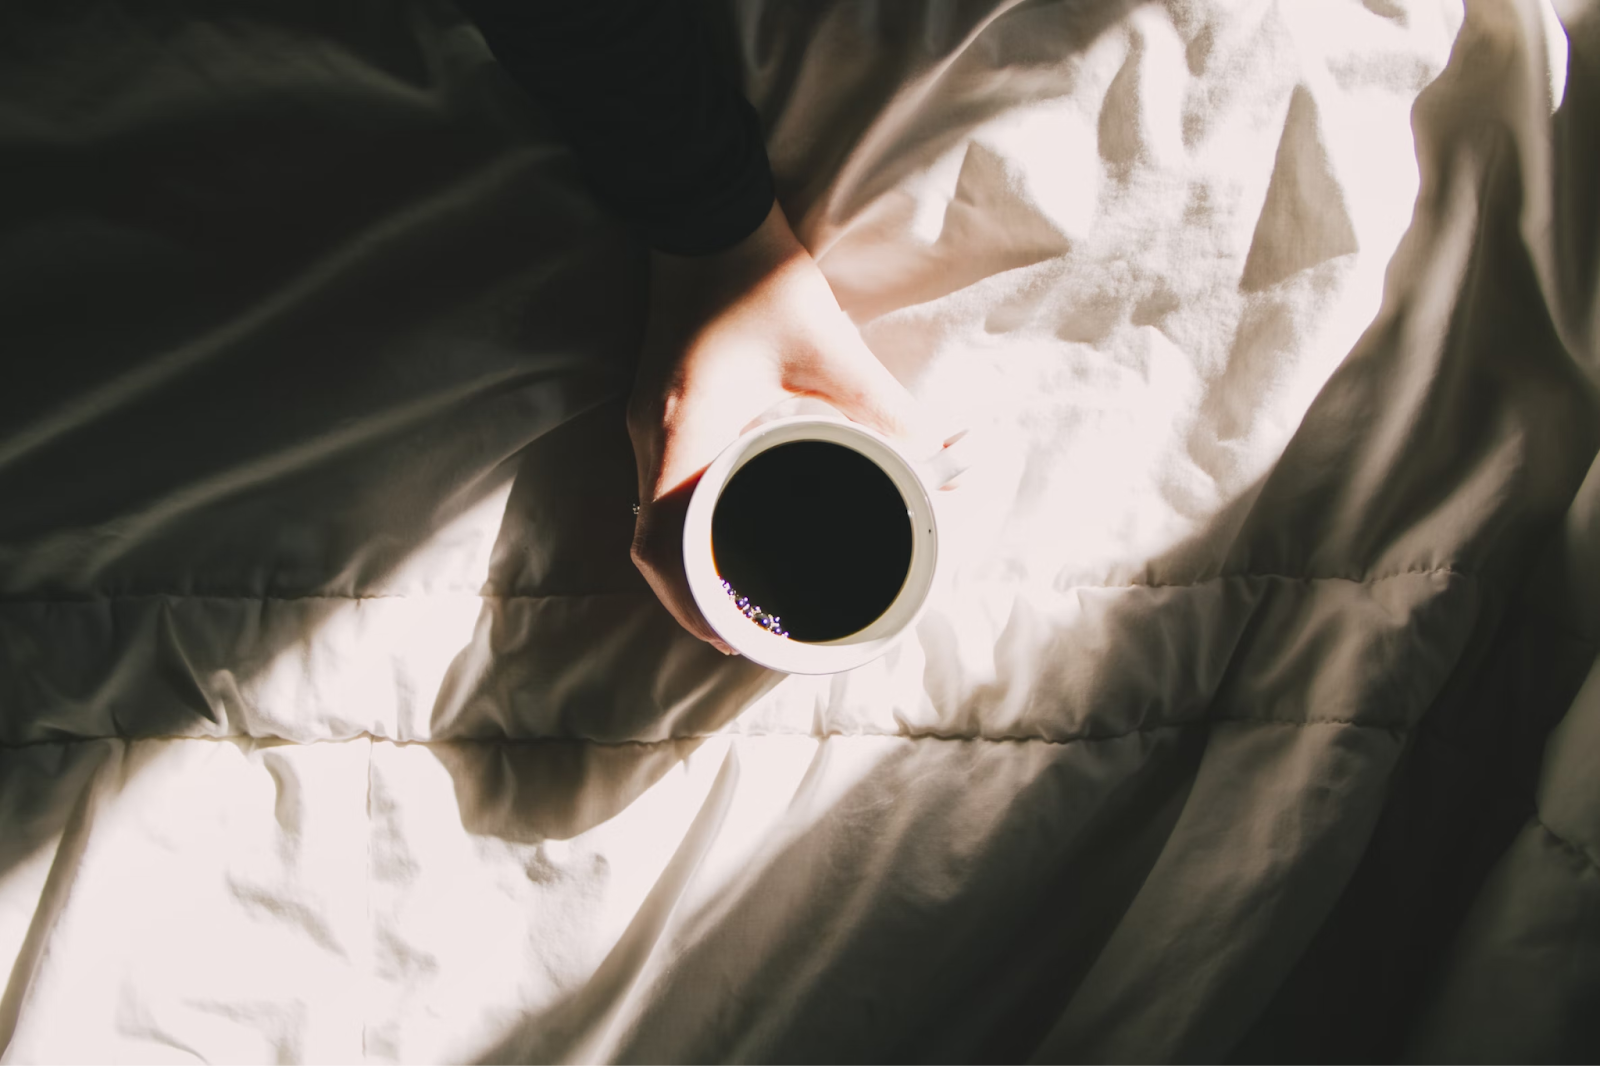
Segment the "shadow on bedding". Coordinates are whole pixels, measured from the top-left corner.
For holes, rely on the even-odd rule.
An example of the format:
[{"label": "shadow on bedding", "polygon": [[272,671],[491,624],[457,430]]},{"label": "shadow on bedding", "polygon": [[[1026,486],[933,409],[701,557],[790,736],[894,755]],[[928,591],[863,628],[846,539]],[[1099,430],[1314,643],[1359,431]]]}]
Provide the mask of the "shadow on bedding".
[{"label": "shadow on bedding", "polygon": [[[260,736],[299,740],[634,736],[714,729],[768,680],[679,631],[628,560],[634,477],[621,411],[642,324],[643,253],[591,201],[543,118],[491,63],[476,34],[448,5],[418,1],[336,12],[178,6],[157,12],[19,5],[0,44],[1,134],[18,194],[0,206],[0,307],[10,349],[31,367],[0,394],[0,746],[57,745],[102,738]],[[668,746],[564,763],[559,753],[535,776],[572,793],[544,822],[519,806],[511,832],[573,833],[608,816],[582,797],[595,772],[609,797],[661,773]],[[511,825],[484,812],[469,784],[461,808],[488,833]]]},{"label": "shadow on bedding", "polygon": [[635,744],[694,737],[716,730],[781,678],[741,658],[728,659],[681,629],[663,609],[630,560],[635,473],[632,449],[624,428],[621,400],[604,403],[541,436],[522,450],[492,555],[483,605],[471,639],[445,672],[429,721],[428,734],[434,738],[588,739],[604,744]]},{"label": "shadow on bedding", "polygon": [[[879,1044],[880,1058],[1020,1057],[1034,1051],[1078,999],[1064,1045],[1142,1058],[1252,1056],[1304,1032],[1302,1014],[1337,1023],[1388,1012],[1370,1031],[1390,1042],[1414,1000],[1369,977],[1374,957],[1419,985],[1478,863],[1476,821],[1505,736],[1536,747],[1538,729],[1495,701],[1493,649],[1504,597],[1560,514],[1595,448],[1591,399],[1544,323],[1519,309],[1543,304],[1520,244],[1515,177],[1478,181],[1481,160],[1516,158],[1494,142],[1486,154],[1424,155],[1424,194],[1436,200],[1392,265],[1384,313],[1319,397],[1274,473],[1191,540],[1148,566],[1150,581],[1178,598],[1210,583],[1238,601],[1219,670],[1192,706],[1141,706],[1112,685],[1083,706],[1037,703],[1042,722],[1069,712],[1125,728],[1074,739],[901,736],[851,739],[872,751],[874,771],[704,906],[662,915],[668,967],[648,974],[653,938],[630,940],[604,985],[524,1020],[486,1057],[555,1057],[619,997],[635,996],[634,1029],[618,1037],[660,1058],[678,1041],[687,1057],[807,1053],[784,1035],[802,1031],[817,1057],[859,1057],[877,1034],[918,1033]],[[616,415],[589,396],[559,419],[528,416],[537,440],[477,439],[489,456],[444,509],[464,508],[514,477],[494,556],[498,584],[427,710],[434,733],[468,739],[439,746],[468,831],[513,840],[572,836],[613,817],[774,679],[721,659],[679,632],[627,576],[626,555],[611,550],[631,488],[631,463]],[[227,684],[189,668],[195,656],[157,610],[143,624],[179,678],[158,691],[176,726],[228,718]],[[366,531],[329,558],[352,587],[400,567],[415,544]],[[1106,613],[1107,631],[1151,634],[1148,587],[1129,589]],[[98,677],[83,700],[114,727],[141,700]],[[257,634],[275,658],[325,620],[332,605]],[[239,533],[285,528],[248,478],[223,486],[260,506],[240,511]],[[684,855],[714,844],[716,815],[736,785],[729,774],[686,839]],[[993,693],[956,691],[939,713],[983,722]],[[1044,631],[1035,661],[1071,663],[1072,633]],[[425,466],[440,438],[420,433],[394,467]],[[454,433],[490,411],[463,398],[443,427]],[[409,263],[422,279],[441,247],[424,240]],[[105,639],[123,623],[112,605],[84,641]],[[259,576],[227,574],[224,586],[260,595]],[[123,585],[124,598],[205,593]],[[563,457],[586,448],[595,460],[589,479]],[[1375,581],[1411,589],[1411,598],[1368,594]],[[71,734],[75,720],[40,724],[44,737]],[[483,395],[528,399],[510,380]],[[1437,113],[1418,102],[1419,139]],[[1147,1024],[1151,1007],[1171,1008],[1164,1027]],[[336,345],[310,349],[311,362],[337,357]],[[474,233],[495,240],[492,212]],[[642,735],[673,743],[608,744]],[[1421,722],[1441,739],[1411,740]],[[1260,1018],[1261,1041],[1239,1043]]]},{"label": "shadow on bedding", "polygon": [[842,737],[822,741],[783,825],[730,883],[712,887],[690,881],[719,819],[715,791],[652,894],[660,914],[647,904],[590,981],[517,1025],[477,1057],[478,1061],[630,1061],[640,1057],[673,1061],[1019,1061],[1047,1029],[1062,998],[1081,980],[1170,834],[1185,801],[1204,742],[1200,730],[1183,730],[1158,738],[1100,745],[1048,746],[878,738],[852,750]]},{"label": "shadow on bedding", "polygon": [[[1560,639],[1519,596],[1595,456],[1600,426],[1584,351],[1568,351],[1518,223],[1529,192],[1512,130],[1484,119],[1476,94],[1500,95],[1470,24],[1449,70],[1414,108],[1422,182],[1416,218],[1390,268],[1379,317],[1318,396],[1273,472],[1188,541],[1148,564],[1148,580],[1103,617],[1141,629],[1139,598],[1230,586],[1241,608],[1215,683],[1194,706],[1130,706],[1115,687],[1100,690],[1084,721],[1130,727],[1051,742],[944,735],[849,739],[883,748],[865,781],[660,935],[658,964],[645,960],[600,1003],[580,994],[523,1022],[484,1058],[552,1057],[601,1046],[607,1058],[1069,1059],[1395,1060],[1450,960],[1444,953],[1493,862],[1525,819],[1545,733],[1574,695],[1593,648]],[[1046,628],[1033,662],[1071,661],[1073,644]],[[1015,897],[984,896],[1005,870],[1033,858]],[[1016,983],[978,959],[1036,959]],[[1574,83],[1558,124],[1593,90]],[[1054,792],[1042,766],[1064,759]]]}]

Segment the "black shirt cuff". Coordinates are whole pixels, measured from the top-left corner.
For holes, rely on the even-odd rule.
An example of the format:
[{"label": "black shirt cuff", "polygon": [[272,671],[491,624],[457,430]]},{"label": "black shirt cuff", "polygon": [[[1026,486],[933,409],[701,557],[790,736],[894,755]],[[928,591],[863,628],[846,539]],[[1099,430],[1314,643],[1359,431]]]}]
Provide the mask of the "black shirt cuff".
[{"label": "black shirt cuff", "polygon": [[758,114],[722,71],[688,0],[463,0],[497,59],[512,78],[547,109],[574,148],[591,188],[654,248],[677,255],[707,255],[733,246],[760,226],[774,202],[774,187]]}]

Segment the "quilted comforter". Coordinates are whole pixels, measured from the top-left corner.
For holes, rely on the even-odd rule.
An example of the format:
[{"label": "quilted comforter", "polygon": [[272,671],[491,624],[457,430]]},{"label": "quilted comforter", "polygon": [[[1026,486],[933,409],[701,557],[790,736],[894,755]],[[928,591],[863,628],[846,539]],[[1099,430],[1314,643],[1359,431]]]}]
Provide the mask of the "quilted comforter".
[{"label": "quilted comforter", "polygon": [[8,3],[0,13],[0,1054],[4,1061],[1594,1060],[1600,1045],[1600,6],[1535,0],[740,1],[711,15],[763,118],[786,209],[873,351],[935,412],[971,427],[980,462],[940,504],[952,568],[912,638],[877,663],[833,678],[781,677],[720,655],[679,631],[629,563],[633,463],[621,416],[642,323],[644,252],[587,195],[571,155],[453,7],[431,0],[200,3]]}]

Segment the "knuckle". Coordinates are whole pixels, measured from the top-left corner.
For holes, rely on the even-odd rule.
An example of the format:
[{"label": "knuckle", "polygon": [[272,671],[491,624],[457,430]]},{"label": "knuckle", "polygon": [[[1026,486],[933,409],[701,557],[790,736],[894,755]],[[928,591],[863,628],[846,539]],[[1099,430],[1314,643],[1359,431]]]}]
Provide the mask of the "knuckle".
[{"label": "knuckle", "polygon": [[635,566],[640,570],[647,573],[654,569],[650,556],[648,545],[640,535],[636,534],[630,547],[630,556]]},{"label": "knuckle", "polygon": [[663,548],[660,537],[652,534],[650,530],[641,527],[637,529],[630,547],[630,555],[636,567],[647,575],[662,573],[664,569],[661,564],[663,557]]},{"label": "knuckle", "polygon": [[821,391],[828,389],[836,375],[831,373],[828,361],[821,351],[809,347],[802,350],[786,353],[782,368],[782,385],[795,389]]}]

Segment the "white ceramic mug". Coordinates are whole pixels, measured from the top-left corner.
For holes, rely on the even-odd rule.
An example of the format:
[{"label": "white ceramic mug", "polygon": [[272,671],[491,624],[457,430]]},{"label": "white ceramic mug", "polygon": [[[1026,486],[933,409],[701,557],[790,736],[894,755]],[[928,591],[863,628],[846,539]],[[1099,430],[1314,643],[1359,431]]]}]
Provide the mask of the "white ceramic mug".
[{"label": "white ceramic mug", "polygon": [[[965,469],[964,449],[956,446],[963,433],[950,438],[940,452],[921,462],[908,459],[885,437],[861,425],[835,417],[798,416],[774,420],[751,429],[722,451],[706,470],[690,499],[684,528],[683,554],[689,589],[709,625],[728,646],[758,664],[787,673],[830,674],[858,667],[885,653],[919,619],[933,585],[939,554],[938,526],[931,495]],[[834,641],[811,643],[774,635],[746,617],[724,590],[712,551],[712,520],[717,501],[729,480],[743,465],[766,450],[787,443],[816,440],[843,445],[868,458],[892,480],[906,504],[913,533],[910,565],[899,594],[884,612],[866,628]]]}]

